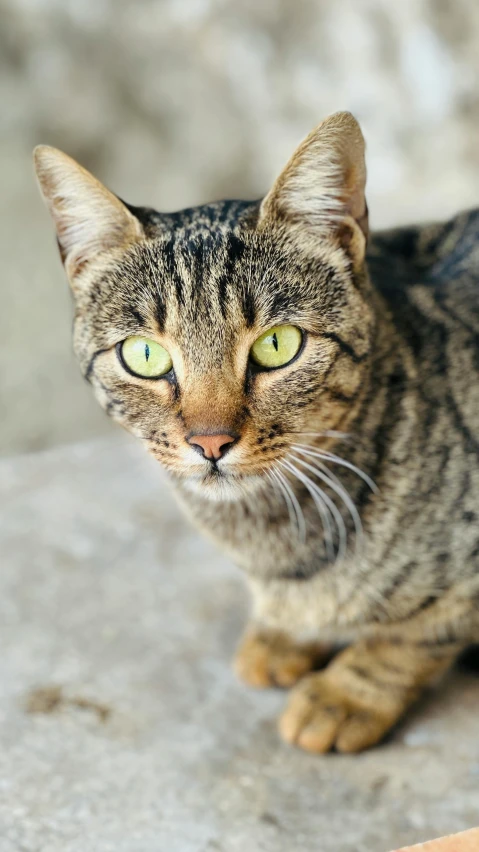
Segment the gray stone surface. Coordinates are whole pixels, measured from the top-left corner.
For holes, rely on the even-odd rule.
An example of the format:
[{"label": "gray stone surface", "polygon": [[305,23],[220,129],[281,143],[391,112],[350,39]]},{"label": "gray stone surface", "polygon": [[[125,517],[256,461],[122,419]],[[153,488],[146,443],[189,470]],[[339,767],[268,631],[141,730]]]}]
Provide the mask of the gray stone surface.
[{"label": "gray stone surface", "polygon": [[298,141],[324,116],[339,109],[351,109],[362,122],[368,143],[368,199],[374,228],[406,220],[442,217],[479,201],[479,2],[471,0],[165,0],[0,0],[0,454],[23,451],[109,431],[109,425],[80,381],[70,353],[70,306],[52,232],[32,177],[31,150],[40,141],[65,149],[130,202],[172,209],[225,196],[255,197],[263,193]]},{"label": "gray stone surface", "polygon": [[[285,696],[279,692],[255,692],[237,683],[228,665],[248,609],[242,579],[180,516],[158,466],[131,440],[119,437],[0,462],[0,645],[0,852],[334,852],[383,852],[401,845],[479,824],[479,679],[456,671],[444,687],[423,701],[388,744],[359,756],[310,756],[280,743],[274,725]],[[38,689],[62,688],[43,706]]]}]

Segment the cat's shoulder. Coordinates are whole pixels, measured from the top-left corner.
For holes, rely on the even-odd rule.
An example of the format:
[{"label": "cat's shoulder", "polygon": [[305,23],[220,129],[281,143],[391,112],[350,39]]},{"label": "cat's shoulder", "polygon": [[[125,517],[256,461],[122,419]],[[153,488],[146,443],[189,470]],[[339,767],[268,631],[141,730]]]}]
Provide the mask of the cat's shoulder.
[{"label": "cat's shoulder", "polygon": [[458,214],[444,222],[406,226],[376,233],[372,236],[368,251],[368,265],[374,283],[386,296],[419,283],[441,289],[460,284],[467,288],[479,284],[479,207]]}]

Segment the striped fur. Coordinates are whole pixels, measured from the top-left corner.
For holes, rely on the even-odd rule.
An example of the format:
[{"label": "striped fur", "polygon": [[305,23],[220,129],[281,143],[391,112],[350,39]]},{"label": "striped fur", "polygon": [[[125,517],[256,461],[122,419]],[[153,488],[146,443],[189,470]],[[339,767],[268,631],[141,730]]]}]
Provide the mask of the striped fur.
[{"label": "striped fur", "polygon": [[[193,522],[218,542],[246,571],[253,598],[252,622],[237,655],[237,671],[253,685],[291,685],[298,679],[279,727],[285,739],[311,750],[357,751],[375,743],[394,725],[425,685],[444,672],[462,648],[479,635],[479,211],[465,212],[445,224],[407,228],[373,235],[364,259],[367,224],[360,133],[353,119],[343,117],[307,138],[264,202],[220,202],[169,214],[125,206],[121,215],[109,208],[95,235],[113,215],[124,217],[100,254],[86,245],[70,247],[82,261],[81,269],[69,273],[76,300],[74,346],[83,373],[105,410],[139,438],[168,471],[177,495]],[[173,355],[174,375],[157,381],[137,379],[123,371],[116,354],[116,344],[134,333],[158,339]],[[281,323],[293,323],[306,331],[303,351],[288,367],[270,372],[257,371],[248,361],[249,347],[264,330]],[[221,464],[225,475],[219,476],[184,440],[191,430],[233,432],[240,439]],[[333,164],[323,208],[308,180],[319,144],[321,176]],[[54,170],[40,155],[38,169],[44,194],[54,206]],[[353,642],[322,671],[304,676],[328,655],[323,642]],[[341,553],[341,529],[338,512],[347,534],[347,550]],[[61,203],[73,218],[67,190]],[[61,212],[55,218],[61,243]],[[329,544],[325,536],[328,519],[332,529]],[[332,156],[323,150],[331,136]]]}]

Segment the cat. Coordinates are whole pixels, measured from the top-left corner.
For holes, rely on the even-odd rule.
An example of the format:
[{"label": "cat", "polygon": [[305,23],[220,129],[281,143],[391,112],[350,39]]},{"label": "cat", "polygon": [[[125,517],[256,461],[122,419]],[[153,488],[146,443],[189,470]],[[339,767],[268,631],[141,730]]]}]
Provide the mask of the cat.
[{"label": "cat", "polygon": [[[61,255],[75,300],[74,347],[82,372],[103,408],[141,441],[166,470],[186,514],[245,570],[252,596],[252,616],[235,658],[236,671],[249,685],[292,688],[278,727],[284,740],[312,752],[357,752],[380,742],[430,683],[441,677],[464,647],[479,638],[479,345],[479,211],[464,212],[444,224],[406,227],[369,236],[364,139],[355,117],[343,111],[324,120],[301,144],[262,201],[220,201],[169,214],[125,204],[64,153],[43,145],[34,150],[39,185],[54,220]],[[340,642],[344,648],[331,659],[331,646]]]}]

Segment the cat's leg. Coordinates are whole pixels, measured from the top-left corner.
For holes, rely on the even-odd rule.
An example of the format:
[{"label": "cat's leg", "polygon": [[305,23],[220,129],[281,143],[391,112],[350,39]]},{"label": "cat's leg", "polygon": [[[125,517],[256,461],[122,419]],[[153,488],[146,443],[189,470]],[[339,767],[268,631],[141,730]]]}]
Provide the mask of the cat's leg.
[{"label": "cat's leg", "polygon": [[330,646],[316,642],[298,642],[284,632],[250,624],[242,638],[235,657],[234,668],[239,677],[250,685],[257,687],[267,687],[278,686],[287,688],[293,686],[297,681],[314,668],[325,662],[330,656]]},{"label": "cat's leg", "polygon": [[279,724],[280,732],[285,740],[309,751],[323,753],[334,747],[340,752],[358,752],[379,742],[418,697],[422,689],[447,670],[466,643],[434,643],[425,641],[412,642],[396,637],[392,640],[377,639],[361,641],[339,654],[325,670],[305,677],[293,690]]}]

